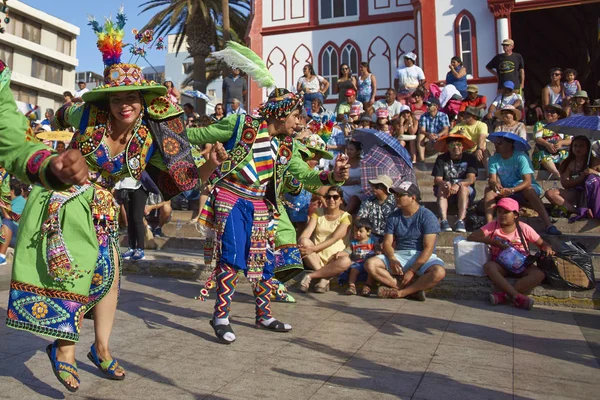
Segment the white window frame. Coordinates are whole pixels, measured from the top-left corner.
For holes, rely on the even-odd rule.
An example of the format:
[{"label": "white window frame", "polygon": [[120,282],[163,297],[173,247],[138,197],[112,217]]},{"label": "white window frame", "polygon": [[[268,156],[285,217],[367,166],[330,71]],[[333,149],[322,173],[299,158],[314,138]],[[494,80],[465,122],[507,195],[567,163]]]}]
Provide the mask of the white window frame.
[{"label": "white window frame", "polygon": [[[331,45],[328,45],[323,52],[321,56],[321,70],[323,70],[324,61],[324,57],[328,56],[328,62],[330,66],[329,75],[324,75],[320,70],[321,74],[320,75],[330,83],[327,93],[327,95],[332,95],[335,88],[333,78],[337,79],[339,79],[339,70],[340,56],[337,51],[336,48]],[[333,52],[337,57],[337,63],[332,63],[331,60]]]},{"label": "white window frame", "polygon": [[[326,1],[330,3],[332,8],[332,14],[333,12],[333,0],[319,0],[319,24],[332,24],[336,23],[357,21],[359,19],[360,11],[360,2],[365,0],[355,0],[357,9],[357,15],[353,16],[335,17],[327,18],[321,18],[321,11],[323,2]],[[349,0],[344,0],[344,8],[346,8],[346,1]],[[346,12],[343,13],[346,14]]]},{"label": "white window frame", "polygon": [[[358,49],[351,43],[347,43],[341,50],[341,54],[339,56],[339,64],[347,63],[350,67],[353,75],[356,75],[361,62],[359,55]],[[351,50],[349,49],[353,49],[356,54],[356,68],[352,68],[351,58],[352,60],[351,54]],[[347,54],[348,59],[348,63],[344,61],[344,55]]]},{"label": "white window frame", "polygon": [[[458,36],[460,53],[459,56],[463,62],[468,74],[473,74],[473,56],[474,58],[473,49],[473,42],[472,25],[472,21],[467,15],[463,15],[458,23]],[[463,34],[467,33],[468,35],[470,46],[470,50],[463,50]],[[464,62],[465,58],[462,55],[467,53],[470,54],[470,65],[466,65]],[[470,28],[463,30],[462,23],[465,18],[468,22]]]}]

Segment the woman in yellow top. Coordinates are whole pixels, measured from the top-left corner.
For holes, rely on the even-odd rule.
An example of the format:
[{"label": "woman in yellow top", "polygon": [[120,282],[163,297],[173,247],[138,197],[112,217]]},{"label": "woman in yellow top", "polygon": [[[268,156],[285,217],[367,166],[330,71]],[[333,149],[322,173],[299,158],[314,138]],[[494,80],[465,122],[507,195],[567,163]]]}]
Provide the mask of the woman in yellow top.
[{"label": "woman in yellow top", "polygon": [[309,223],[298,239],[299,248],[306,267],[315,271],[305,275],[300,285],[303,292],[307,292],[312,279],[320,279],[321,281],[315,285],[315,293],[325,293],[329,287],[329,278],[333,277],[346,270],[352,262],[349,257],[338,257],[338,253],[343,252],[347,246],[347,240],[352,222],[352,216],[339,208],[343,201],[341,188],[337,187],[331,187],[325,196],[325,208],[314,213],[310,217]]}]

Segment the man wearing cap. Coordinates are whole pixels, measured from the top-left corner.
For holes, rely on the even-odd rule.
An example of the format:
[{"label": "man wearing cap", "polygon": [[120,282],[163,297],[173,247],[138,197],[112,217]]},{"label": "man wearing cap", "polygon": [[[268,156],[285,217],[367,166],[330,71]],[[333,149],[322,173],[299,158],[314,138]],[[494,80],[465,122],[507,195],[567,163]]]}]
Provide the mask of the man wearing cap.
[{"label": "man wearing cap", "polygon": [[354,122],[358,121],[359,117],[363,112],[363,104],[356,100],[356,91],[353,89],[347,89],[345,93],[346,98],[346,102],[341,103],[338,108],[337,121],[343,121],[346,119],[350,122]]},{"label": "man wearing cap", "polygon": [[[555,253],[551,246],[543,240],[533,228],[523,222],[519,222],[519,204],[516,200],[505,197],[498,201],[496,205],[497,219],[488,223],[470,235],[466,240],[484,243],[491,247],[491,260],[484,264],[484,269],[494,286],[494,292],[490,294],[489,298],[492,305],[502,304],[511,300],[515,307],[531,310],[534,300],[526,295],[530,291],[543,281],[546,274],[534,264],[525,268],[523,272],[517,274],[504,267],[499,259],[502,251],[513,248],[523,255],[528,255],[528,251],[523,244],[523,240],[528,243],[533,243],[540,249],[550,255]],[[513,287],[505,277],[512,277],[518,279]]]},{"label": "man wearing cap", "polygon": [[396,210],[396,200],[394,194],[389,192],[394,182],[388,175],[379,175],[374,179],[370,179],[369,181],[373,195],[366,199],[362,202],[357,215],[356,219],[363,218],[368,219],[372,226],[372,235],[380,242],[383,238],[388,217]]},{"label": "man wearing cap", "polygon": [[89,92],[89,90],[86,86],[86,82],[82,81],[81,80],[78,84],[79,90],[75,92],[74,97],[75,98],[82,98],[83,94],[84,94],[87,92]]},{"label": "man wearing cap", "polygon": [[485,96],[478,94],[479,90],[477,85],[472,84],[467,86],[467,96],[462,102],[460,107],[459,112],[465,111],[467,107],[473,107],[477,108],[479,113],[479,117],[481,118],[485,115],[485,111],[487,108],[487,100]]},{"label": "man wearing cap", "polygon": [[491,105],[486,116],[486,120],[493,120],[494,115],[497,110],[502,108],[507,105],[510,105],[521,110],[523,101],[521,95],[515,92],[515,84],[511,81],[507,81],[503,83],[503,86],[499,93],[493,101]]},{"label": "man wearing cap", "polygon": [[[425,291],[435,286],[445,277],[444,262],[434,254],[437,236],[440,231],[439,225],[436,217],[431,211],[420,205],[420,189],[411,182],[403,182],[392,189],[396,196],[396,204],[398,209],[390,215],[387,222],[382,246],[383,254],[369,259],[365,263],[365,268],[370,276],[382,284],[378,291],[378,297],[389,298],[403,298],[409,296],[415,296],[418,300],[425,301]],[[415,275],[419,277],[413,282]]]},{"label": "man wearing cap", "polygon": [[425,104],[428,106],[428,112],[422,115],[419,121],[419,128],[417,142],[417,149],[420,161],[425,161],[426,146],[431,151],[435,142],[439,137],[448,133],[450,125],[447,114],[439,111],[440,103],[438,99],[432,96]]},{"label": "man wearing cap", "polygon": [[425,83],[425,76],[423,71],[419,66],[415,65],[417,58],[417,54],[410,52],[405,54],[403,58],[404,62],[404,65],[397,68],[394,81],[394,85],[399,95],[408,95],[415,91],[420,85]]},{"label": "man wearing cap", "polygon": [[448,206],[450,202],[458,203],[458,220],[455,227],[455,232],[466,232],[464,220],[466,216],[468,205],[474,201],[476,195],[474,185],[478,171],[477,166],[477,159],[471,154],[464,152],[468,148],[472,148],[475,143],[464,135],[456,133],[452,133],[439,139],[436,143],[436,149],[442,153],[437,158],[432,173],[434,180],[434,195],[436,196],[440,214],[440,230],[448,232],[452,230],[447,219]]},{"label": "man wearing cap", "polygon": [[396,119],[399,115],[401,111],[401,103],[396,100],[396,94],[397,96],[396,90],[392,88],[387,88],[385,95],[385,99],[378,100],[374,105],[374,109],[377,110],[381,108],[387,108],[389,113],[389,119],[392,120]]},{"label": "man wearing cap", "polygon": [[452,134],[457,133],[463,135],[474,142],[475,146],[464,148],[464,151],[476,156],[477,161],[481,162],[487,169],[487,158],[489,157],[489,153],[486,148],[486,140],[488,136],[488,125],[480,121],[480,109],[473,107],[467,107],[463,113],[463,121],[454,126],[450,132]]},{"label": "man wearing cap", "polygon": [[490,73],[498,78],[498,89],[501,90],[505,82],[513,82],[513,89],[517,88],[520,91],[524,86],[525,75],[523,58],[519,53],[513,52],[514,45],[514,41],[510,39],[506,39],[502,41],[502,46],[504,53],[496,55],[486,66],[486,68]]}]

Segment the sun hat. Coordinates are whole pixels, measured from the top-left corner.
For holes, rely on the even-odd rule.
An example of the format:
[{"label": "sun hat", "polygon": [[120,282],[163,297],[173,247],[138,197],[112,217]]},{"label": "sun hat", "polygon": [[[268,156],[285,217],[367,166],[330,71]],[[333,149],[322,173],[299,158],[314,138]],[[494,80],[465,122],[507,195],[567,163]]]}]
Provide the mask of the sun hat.
[{"label": "sun hat", "polygon": [[415,62],[416,62],[417,58],[417,55],[413,52],[409,52],[403,55],[405,56],[402,57],[410,59]]},{"label": "sun hat", "polygon": [[479,120],[482,117],[478,108],[472,106],[468,106],[464,111],[465,114],[468,114]]},{"label": "sun hat", "polygon": [[552,110],[557,112],[559,116],[559,118],[563,118],[566,116],[566,112],[565,111],[561,106],[554,104],[549,104],[544,107],[544,111]]},{"label": "sun hat", "polygon": [[476,143],[470,139],[463,135],[459,133],[453,133],[451,134],[444,135],[437,140],[434,145],[434,148],[441,153],[445,153],[448,152],[448,139],[458,139],[462,141],[464,151],[469,150],[475,147]]},{"label": "sun hat", "polygon": [[500,109],[496,111],[495,115],[497,118],[501,118],[502,111],[509,111],[513,113],[516,121],[520,121],[522,116],[522,114],[520,110],[511,105],[506,105]]},{"label": "sun hat", "polygon": [[367,181],[371,184],[380,184],[384,185],[387,189],[388,194],[390,192],[390,188],[393,186],[393,182],[391,178],[387,175],[382,174],[384,175],[377,175],[376,179],[371,179]]},{"label": "sun hat", "polygon": [[508,211],[517,212],[519,212],[519,204],[516,200],[509,197],[504,197],[498,201],[494,207],[496,208],[499,207],[504,209]]},{"label": "sun hat", "polygon": [[[102,54],[104,65],[104,84],[93,89],[83,94],[82,99],[86,102],[104,101],[110,93],[115,93],[127,91],[141,91],[153,93],[159,96],[164,96],[167,92],[166,87],[153,81],[146,81],[140,67],[135,64],[121,63],[122,50],[125,45],[123,42],[126,17],[121,7],[117,14],[115,23],[107,17],[103,27],[92,17],[89,22],[98,38],[97,46]],[[152,31],[146,31],[139,37],[148,43],[153,42]],[[134,31],[137,40],[138,31]],[[135,44],[132,49],[136,49]]]},{"label": "sun hat", "polygon": [[307,149],[311,151],[314,155],[311,159],[315,156],[318,155],[325,159],[329,160],[333,159],[333,154],[327,151],[327,146],[325,142],[319,134],[311,134],[302,140]]},{"label": "sun hat", "polygon": [[474,84],[471,84],[467,86],[467,92],[478,93],[479,91],[479,90],[478,86]]},{"label": "sun hat", "polygon": [[576,98],[585,98],[589,99],[587,91],[583,90],[579,90],[571,97]]}]

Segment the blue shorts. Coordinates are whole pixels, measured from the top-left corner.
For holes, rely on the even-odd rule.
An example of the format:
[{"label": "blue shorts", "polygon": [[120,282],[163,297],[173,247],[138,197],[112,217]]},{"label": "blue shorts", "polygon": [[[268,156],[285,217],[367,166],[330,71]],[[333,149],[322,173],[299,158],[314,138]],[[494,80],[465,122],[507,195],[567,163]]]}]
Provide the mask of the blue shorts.
[{"label": "blue shorts", "polygon": [[359,275],[361,273],[366,273],[365,266],[364,268],[365,262],[366,261],[357,261],[359,262],[355,262],[349,267],[352,269],[356,269],[359,271]]},{"label": "blue shorts", "polygon": [[[406,271],[411,268],[421,252],[414,250],[398,250],[393,253],[402,266],[403,271]],[[434,265],[439,265],[443,267],[445,264],[443,260],[442,260],[434,253],[423,266],[422,265],[416,273],[421,277],[426,271],[430,267]],[[377,256],[377,258],[381,259],[384,263],[388,271],[391,272],[390,264],[388,258],[382,254]]]},{"label": "blue shorts", "polygon": [[[476,196],[476,192],[473,186],[469,186],[469,205],[473,204]],[[457,195],[452,195],[448,197],[448,202],[451,203],[457,203],[458,199]],[[437,195],[439,191],[439,186],[435,185],[433,189],[434,194],[437,198]]]},{"label": "blue shorts", "polygon": [[10,219],[2,219],[2,224],[7,226],[7,227],[12,233],[11,242],[10,240],[9,247],[15,248],[16,244],[19,226],[14,220]]},{"label": "blue shorts", "polygon": [[190,190],[182,192],[183,196],[189,201],[196,201],[200,199],[200,191],[196,189],[192,189],[194,190]]}]

